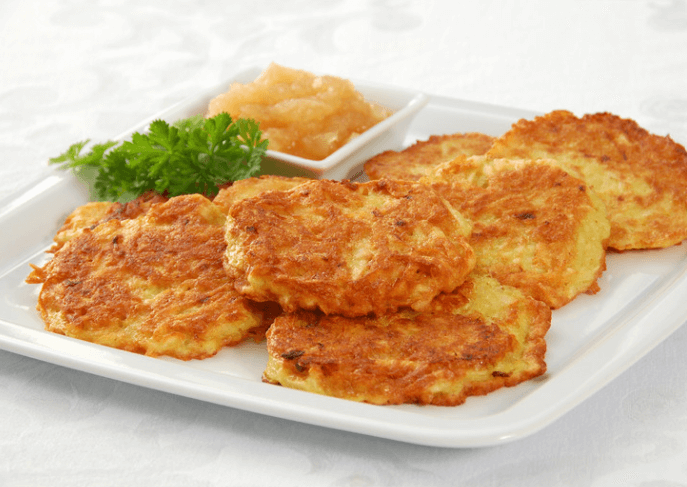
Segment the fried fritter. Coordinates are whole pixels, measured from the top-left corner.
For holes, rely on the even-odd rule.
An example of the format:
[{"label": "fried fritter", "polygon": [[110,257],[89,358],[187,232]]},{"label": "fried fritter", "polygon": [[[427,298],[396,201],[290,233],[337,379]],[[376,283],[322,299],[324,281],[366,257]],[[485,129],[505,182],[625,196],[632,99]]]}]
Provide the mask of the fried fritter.
[{"label": "fried fritter", "polygon": [[438,296],[426,311],[420,313],[405,309],[395,313],[378,317],[345,318],[341,316],[302,311],[277,318],[267,334],[268,362],[263,375],[264,381],[288,387],[341,398],[378,404],[395,404],[410,403],[449,406],[462,404],[468,396],[483,395],[502,387],[512,386],[541,375],[546,371],[545,357],[546,347],[545,336],[551,324],[551,310],[546,305],[527,296],[514,288],[500,284],[492,277],[471,275],[455,292]]},{"label": "fried fritter", "polygon": [[473,227],[470,243],[477,257],[475,272],[489,274],[503,283],[516,287],[553,308],[560,308],[581,293],[593,293],[599,291],[597,280],[605,269],[605,250],[610,228],[603,204],[584,182],[546,161],[490,159],[485,156],[460,157],[439,166],[433,175],[421,180],[429,184],[467,218],[472,219]]},{"label": "fried fritter", "polygon": [[132,201],[126,203],[110,202],[90,202],[76,208],[66,219],[63,225],[58,231],[54,239],[55,244],[51,249],[51,253],[57,250],[69,240],[85,228],[92,227],[101,222],[113,219],[123,220],[134,218],[147,212],[151,205],[163,202],[167,200],[167,198],[158,194],[150,192],[143,195]]},{"label": "fried fritter", "polygon": [[64,223],[53,239],[54,243],[51,251],[55,251],[84,229],[95,225],[107,215],[114,203],[110,202],[90,202],[76,208],[66,219]]},{"label": "fried fritter", "polygon": [[311,181],[313,179],[301,177],[287,177],[276,175],[264,175],[257,177],[253,177],[240,180],[234,182],[229,186],[220,190],[213,200],[213,203],[220,207],[226,214],[231,205],[237,201],[255,196],[266,191],[283,190],[287,190],[305,182]]},{"label": "fried fritter", "polygon": [[356,316],[370,313],[381,314],[405,305],[423,310],[439,292],[451,292],[463,281],[474,265],[474,253],[466,242],[470,232],[470,224],[429,187],[410,182],[384,180],[358,184],[345,181],[313,180],[286,191],[270,191],[235,203],[228,212],[226,239],[228,243],[225,262],[228,275],[235,280],[237,289],[246,296],[257,301],[278,301],[286,311],[318,308],[324,312]]},{"label": "fried fritter", "polygon": [[225,214],[207,199],[199,195],[173,197],[167,202],[150,205],[144,213],[132,219],[113,218],[79,231],[61,247],[44,267],[34,269],[27,282],[42,284],[37,307],[49,331],[105,345],[152,356],[167,355],[185,360],[211,357],[222,347],[238,343],[249,337],[261,339],[267,326],[262,319],[264,312],[235,291],[223,268],[222,260],[225,249],[224,230]]},{"label": "fried fritter", "polygon": [[585,180],[588,186],[604,200],[611,225],[610,248],[621,250],[667,247],[681,242],[687,238],[687,150],[670,138],[654,135],[639,126],[636,122],[607,113],[589,114],[579,118],[567,111],[559,110],[531,120],[519,120],[511,130],[495,141],[488,154],[495,158],[551,158],[568,171]]},{"label": "fried fritter", "polygon": [[485,134],[477,133],[458,133],[447,135],[435,135],[424,141],[419,141],[405,149],[401,151],[386,151],[377,155],[366,162],[364,166],[365,173],[371,180],[382,179],[396,179],[416,181],[431,171],[439,164],[461,155],[469,156],[482,155],[490,149],[494,138]]}]

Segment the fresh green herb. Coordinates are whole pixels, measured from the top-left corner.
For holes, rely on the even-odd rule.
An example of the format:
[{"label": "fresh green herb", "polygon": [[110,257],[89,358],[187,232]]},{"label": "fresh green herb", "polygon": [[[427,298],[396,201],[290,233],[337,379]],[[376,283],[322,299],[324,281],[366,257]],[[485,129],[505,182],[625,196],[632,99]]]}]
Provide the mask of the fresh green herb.
[{"label": "fresh green herb", "polygon": [[151,190],[170,197],[190,193],[199,193],[211,196],[217,193],[219,186],[227,182],[246,178],[257,174],[267,146],[257,123],[253,120],[239,119],[235,121],[225,112],[214,117],[205,119],[201,115],[178,121],[171,125],[161,120],[154,120],[146,133],[134,133],[130,140],[119,143],[111,141],[93,145],[89,152],[82,153],[89,140],[73,144],[62,155],[50,159],[50,163],[56,164],[79,173],[88,168],[95,169],[95,194],[100,199],[114,201],[131,199]]}]

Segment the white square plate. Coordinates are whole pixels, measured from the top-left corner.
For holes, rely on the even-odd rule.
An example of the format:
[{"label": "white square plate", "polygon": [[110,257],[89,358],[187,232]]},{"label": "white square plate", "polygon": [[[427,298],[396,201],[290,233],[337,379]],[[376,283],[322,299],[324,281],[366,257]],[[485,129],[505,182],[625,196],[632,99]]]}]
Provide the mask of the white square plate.
[{"label": "white square plate", "polygon": [[[530,435],[552,423],[632,365],[685,322],[687,307],[687,245],[656,251],[630,252],[608,255],[608,269],[599,281],[601,292],[592,296],[584,295],[553,314],[552,328],[548,334],[547,373],[538,379],[482,397],[472,397],[459,407],[376,406],[316,395],[263,383],[260,378],[267,358],[264,344],[247,344],[222,350],[217,356],[206,360],[185,362],[167,358],[155,359],[97,345],[46,332],[35,308],[38,286],[24,284],[31,263],[42,265],[47,258],[44,252],[67,214],[87,200],[88,190],[70,174],[50,169],[45,177],[0,203],[0,294],[0,348],[56,364],[155,389],[254,412],[326,427],[413,443],[446,447],[473,447],[500,444]],[[405,144],[436,134],[475,131],[499,136],[521,117],[531,118],[535,113],[432,96],[409,126]],[[171,120],[196,113],[205,101],[203,97],[185,102],[155,117]],[[141,130],[148,122],[133,129]]]}]

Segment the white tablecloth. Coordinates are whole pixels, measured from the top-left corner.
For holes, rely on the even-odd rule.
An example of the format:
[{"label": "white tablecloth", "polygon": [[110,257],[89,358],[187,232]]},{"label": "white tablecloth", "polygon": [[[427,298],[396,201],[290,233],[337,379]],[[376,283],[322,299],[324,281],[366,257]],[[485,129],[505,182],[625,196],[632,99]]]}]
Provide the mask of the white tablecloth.
[{"label": "white tablecloth", "polygon": [[[81,139],[107,140],[170,105],[223,80],[243,68],[277,62],[287,66],[415,88],[433,94],[544,112],[564,107],[578,114],[606,111],[634,119],[653,132],[687,143],[687,4],[681,0],[529,1],[378,1],[254,0],[249,2],[177,1],[4,0],[0,6],[0,199],[9,196],[45,172],[48,158]],[[672,487],[687,486],[687,325],[683,327],[609,385],[539,433],[511,443],[481,449],[445,449],[413,445],[282,420],[138,387],[0,351],[0,486],[262,486],[438,486],[442,485],[513,486],[613,486]],[[0,239],[12,238],[12,229],[3,227]]]}]

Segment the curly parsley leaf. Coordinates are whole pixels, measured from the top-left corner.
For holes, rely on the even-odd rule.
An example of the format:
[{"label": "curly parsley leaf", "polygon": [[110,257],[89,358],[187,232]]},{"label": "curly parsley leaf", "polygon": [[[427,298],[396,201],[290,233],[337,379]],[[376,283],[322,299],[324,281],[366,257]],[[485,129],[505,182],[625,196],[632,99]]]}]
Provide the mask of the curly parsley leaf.
[{"label": "curly parsley leaf", "polygon": [[95,145],[87,152],[82,154],[89,140],[73,144],[60,156],[49,159],[50,163],[59,164],[64,168],[79,172],[88,167],[96,170],[94,186],[98,199],[117,201],[134,198],[150,190],[172,197],[182,194],[197,193],[213,196],[224,183],[253,176],[259,172],[262,159],[267,148],[267,140],[263,140],[258,124],[254,120],[240,119],[235,121],[225,112],[206,119],[201,116],[192,117],[170,124],[162,120],[156,120],[151,123],[146,133],[135,132],[129,140],[119,143],[111,141]]}]

